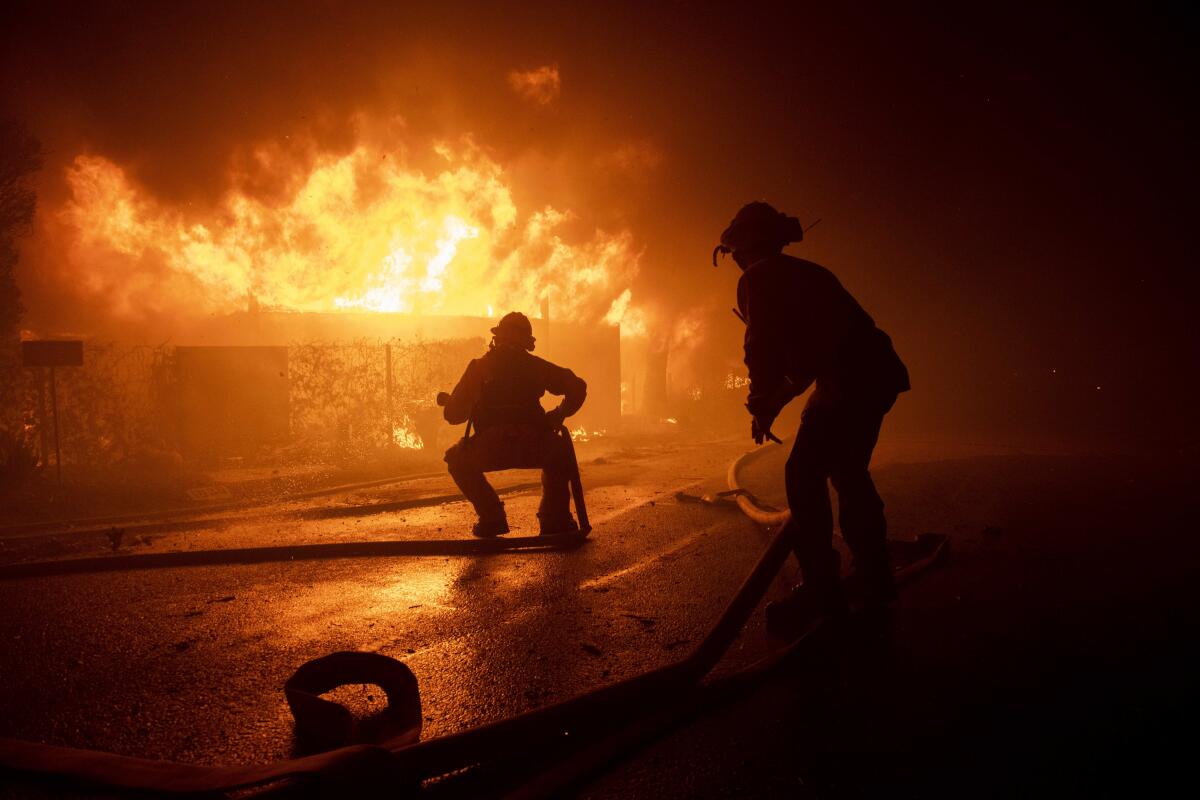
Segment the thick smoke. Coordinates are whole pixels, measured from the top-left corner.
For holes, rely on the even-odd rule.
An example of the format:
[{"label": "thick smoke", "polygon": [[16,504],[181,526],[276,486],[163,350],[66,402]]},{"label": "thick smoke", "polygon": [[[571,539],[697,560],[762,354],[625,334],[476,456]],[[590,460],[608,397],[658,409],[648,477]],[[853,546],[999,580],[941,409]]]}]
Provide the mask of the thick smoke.
[{"label": "thick smoke", "polygon": [[[18,5],[6,19],[0,78],[6,114],[20,119],[41,139],[47,154],[38,192],[43,215],[68,201],[67,169],[80,155],[110,160],[153,202],[197,217],[219,210],[233,187],[270,206],[296,188],[257,156],[273,147],[292,165],[345,156],[383,127],[413,168],[432,171],[439,157],[430,144],[470,135],[491,161],[504,167],[516,207],[570,209],[563,239],[586,242],[595,231],[629,231],[640,263],[629,301],[653,324],[701,310],[710,373],[723,375],[740,344],[740,324],[729,313],[737,269],[704,265],[716,235],[743,202],[761,197],[806,221],[825,220],[796,252],[831,267],[895,340],[916,386],[891,417],[894,430],[1166,442],[1195,435],[1189,402],[1200,354],[1189,321],[1196,283],[1188,231],[1194,179],[1194,104],[1183,101],[1195,63],[1183,23],[1041,11],[1036,26],[1019,14],[964,9],[930,24],[905,10],[855,19],[830,9],[747,7],[737,14],[676,6],[578,9],[544,3],[445,12],[439,4],[291,4],[135,3]],[[59,330],[87,330],[109,312],[77,301],[52,268],[62,241],[29,242],[18,273],[32,325],[53,320]],[[671,338],[671,325],[647,333]]]}]

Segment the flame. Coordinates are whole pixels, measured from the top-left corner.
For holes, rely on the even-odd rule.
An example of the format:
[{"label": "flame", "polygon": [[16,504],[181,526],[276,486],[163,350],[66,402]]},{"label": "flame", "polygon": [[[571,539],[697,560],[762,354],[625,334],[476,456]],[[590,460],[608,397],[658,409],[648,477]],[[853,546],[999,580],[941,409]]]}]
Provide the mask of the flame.
[{"label": "flame", "polygon": [[249,180],[231,172],[230,188],[214,207],[203,212],[166,204],[140,187],[118,164],[100,155],[79,155],[65,173],[69,196],[53,219],[65,228],[70,244],[58,260],[63,284],[104,298],[115,314],[133,319],[148,313],[227,313],[245,308],[248,301],[265,308],[302,311],[344,310],[475,315],[483,308],[534,310],[549,296],[558,314],[585,321],[635,324],[629,288],[640,258],[629,232],[594,229],[589,237],[568,241],[564,229],[577,218],[570,212],[552,207],[518,209],[505,170],[468,141],[457,148],[445,144],[432,148],[440,160],[435,171],[417,169],[381,146],[361,144],[347,154],[320,154],[301,169],[265,148],[257,160],[289,188],[268,197],[241,188]]},{"label": "flame", "polygon": [[644,310],[639,308],[631,307],[632,289],[626,288],[612,303],[604,318],[608,324],[621,326],[621,335],[626,338],[637,337],[646,337],[648,330],[648,326]]},{"label": "flame", "polygon": [[401,421],[397,424],[393,426],[393,442],[402,449],[424,449],[424,443],[420,435],[415,432],[415,427],[411,419],[405,414]]},{"label": "flame", "polygon": [[589,432],[582,425],[574,429],[569,431],[573,441],[586,442],[594,438],[600,438],[606,434],[606,429],[596,430]]},{"label": "flame", "polygon": [[730,390],[747,387],[750,382],[748,377],[744,376],[740,376],[733,373],[729,373],[724,380],[723,385],[725,389]]}]

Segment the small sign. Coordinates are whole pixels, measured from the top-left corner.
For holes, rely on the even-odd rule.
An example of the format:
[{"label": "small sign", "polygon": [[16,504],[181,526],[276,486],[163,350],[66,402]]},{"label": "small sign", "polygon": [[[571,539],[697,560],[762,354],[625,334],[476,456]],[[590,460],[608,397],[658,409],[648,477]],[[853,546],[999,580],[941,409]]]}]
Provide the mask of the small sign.
[{"label": "small sign", "polygon": [[83,366],[83,340],[31,340],[21,342],[22,362],[24,367],[52,367]]}]

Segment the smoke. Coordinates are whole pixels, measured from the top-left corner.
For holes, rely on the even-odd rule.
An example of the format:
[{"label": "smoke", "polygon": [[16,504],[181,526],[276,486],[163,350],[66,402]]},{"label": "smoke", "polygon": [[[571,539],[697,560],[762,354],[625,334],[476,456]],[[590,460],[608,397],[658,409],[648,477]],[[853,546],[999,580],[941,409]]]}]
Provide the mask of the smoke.
[{"label": "smoke", "polygon": [[633,141],[626,141],[615,149],[597,157],[597,163],[603,169],[615,170],[634,180],[649,180],[653,172],[660,167],[665,155],[662,148],[651,139],[646,138]]},{"label": "smoke", "polygon": [[558,99],[561,89],[560,75],[557,65],[548,65],[525,71],[511,70],[508,74],[508,81],[511,88],[522,98],[536,104],[545,106],[551,104]]},{"label": "smoke", "polygon": [[[1032,29],[1013,16],[968,6],[928,26],[919,15],[878,10],[863,19],[820,8],[749,7],[738,10],[643,5],[631,10],[535,3],[445,11],[440,4],[355,3],[351,8],[315,0],[290,4],[178,3],[19,3],[6,18],[0,54],[0,88],[6,113],[21,119],[45,145],[36,236],[23,243],[18,273],[31,327],[76,332],[141,313],[147,326],[170,320],[159,294],[181,298],[212,291],[210,276],[181,273],[160,248],[148,248],[119,269],[69,230],[76,158],[100,159],[118,169],[139,223],[201,241],[194,225],[205,224],[215,249],[228,254],[241,235],[231,197],[265,213],[294,208],[314,171],[373,152],[434,184],[447,167],[436,146],[470,134],[482,157],[500,168],[517,220],[498,237],[459,237],[456,259],[484,247],[499,261],[514,253],[590,299],[579,313],[602,319],[628,290],[621,326],[644,324],[653,341],[673,338],[675,321],[704,308],[698,372],[721,373],[740,356],[741,326],[730,314],[737,268],[705,266],[716,236],[739,206],[761,196],[806,221],[825,220],[794,252],[830,267],[893,338],[917,387],[890,419],[908,429],[1017,430],[1174,434],[1194,423],[1187,400],[1198,381],[1190,304],[1196,281],[1187,237],[1195,174],[1193,105],[1185,100],[1195,55],[1168,12],[1158,21],[1048,11]],[[388,281],[384,260],[394,249],[359,261],[333,296],[364,303]],[[215,294],[235,303],[242,292],[271,296],[262,263],[245,262]],[[444,214],[406,247],[425,282],[447,230]],[[601,290],[584,261],[555,258],[557,241],[623,277]],[[514,296],[529,295],[515,256],[503,285]],[[378,177],[359,169],[354,192],[365,204]],[[305,254],[318,252],[298,229],[288,233]],[[1148,395],[1161,399],[1153,415],[1138,410]],[[304,292],[308,278],[279,284]],[[492,229],[456,213],[467,228]],[[544,233],[526,242],[529,225]]]}]

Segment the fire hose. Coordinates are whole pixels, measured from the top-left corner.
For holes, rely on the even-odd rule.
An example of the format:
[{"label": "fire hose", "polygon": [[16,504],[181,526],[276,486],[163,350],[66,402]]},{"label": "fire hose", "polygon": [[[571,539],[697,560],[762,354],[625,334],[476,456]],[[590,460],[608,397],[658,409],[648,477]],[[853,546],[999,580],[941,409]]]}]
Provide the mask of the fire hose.
[{"label": "fire hose", "polygon": [[579,532],[585,536],[591,529],[577,458],[572,437],[566,426],[562,425],[557,429],[556,434],[565,441],[564,449],[568,454],[569,483],[572,497],[578,519]]},{"label": "fire hose", "polygon": [[[574,441],[565,426],[560,426],[555,433],[565,443],[570,491],[581,528],[572,533],[531,536],[506,536],[493,539],[440,539],[343,542],[265,547],[235,547],[197,551],[108,555],[102,557],[52,560],[0,566],[0,582],[6,579],[72,575],[87,572],[163,569],[167,567],[209,566],[343,558],[390,558],[429,555],[484,555],[492,553],[530,553],[563,551],[581,546],[592,529],[588,514]],[[406,501],[317,512],[302,512],[300,517],[352,516],[364,512],[389,511],[427,504],[427,501]],[[202,528],[208,525],[242,522],[245,518],[205,519],[185,524],[185,528]],[[160,527],[180,529],[180,523],[152,523],[138,528],[143,534]],[[508,492],[534,487],[536,483],[520,483],[502,490]],[[430,499],[435,502],[461,499],[460,494]],[[103,533],[99,531],[81,531],[85,533]]]},{"label": "fire hose", "polygon": [[[337,653],[302,666],[285,688],[299,732],[322,732],[327,744],[341,744],[336,749],[300,758],[256,766],[204,767],[0,738],[0,769],[58,775],[112,787],[175,793],[208,793],[272,784],[285,779],[304,777],[349,780],[358,788],[416,787],[419,782],[488,762],[540,752],[539,743],[562,741],[564,736],[600,731],[608,734],[559,771],[552,770],[528,790],[533,793],[548,792],[607,759],[675,718],[681,709],[746,685],[792,655],[822,627],[821,622],[787,647],[745,669],[704,686],[702,682],[742,630],[791,550],[791,532],[782,525],[772,536],[762,556],[705,637],[685,658],[638,676],[559,703],[476,728],[418,743],[421,715],[415,679],[405,664],[377,654]],[[388,692],[390,713],[401,729],[381,744],[351,744],[354,731],[346,711],[315,695],[341,684],[376,682]],[[928,548],[929,554],[896,574],[901,583],[935,562],[946,552],[944,539]],[[737,475],[748,456],[741,457],[728,470],[732,488],[737,489]],[[759,513],[770,514],[747,499],[746,503]]]},{"label": "fire hose", "polygon": [[[164,528],[175,526],[180,522],[187,523],[199,516],[238,509],[264,505],[253,501],[239,500],[154,511],[146,511],[89,518],[49,520],[41,522],[25,522],[0,527],[0,536],[74,532],[85,532],[98,529],[103,530],[116,525],[128,526],[134,523],[139,530],[152,530],[151,526],[140,524],[152,520],[161,520]],[[350,483],[283,495],[272,499],[270,503],[292,502],[402,483],[414,480],[439,476],[445,473],[438,471],[394,476]]]},{"label": "fire hose", "polygon": [[[532,536],[515,536],[486,539],[437,539],[346,542],[121,555],[20,563],[0,566],[0,580],[27,577],[40,577],[95,572],[176,567],[251,564],[286,561],[379,557],[481,555],[505,552],[542,552],[568,550],[582,545],[591,529],[575,448],[568,429],[561,425],[554,433],[565,443],[570,491],[580,526],[577,532]],[[192,527],[239,521],[235,520],[199,520]],[[400,503],[383,504],[384,510],[415,505],[411,500]],[[528,488],[535,484],[519,484],[509,490]],[[447,501],[460,497],[454,495],[433,499]]]},{"label": "fire hose", "polygon": [[498,537],[491,539],[436,539],[345,542],[137,554],[16,563],[0,567],[0,580],[8,579],[138,569],[246,564],[323,559],[415,556],[462,556],[512,552],[537,552],[567,550],[583,545],[587,533],[582,532],[533,536]]}]

